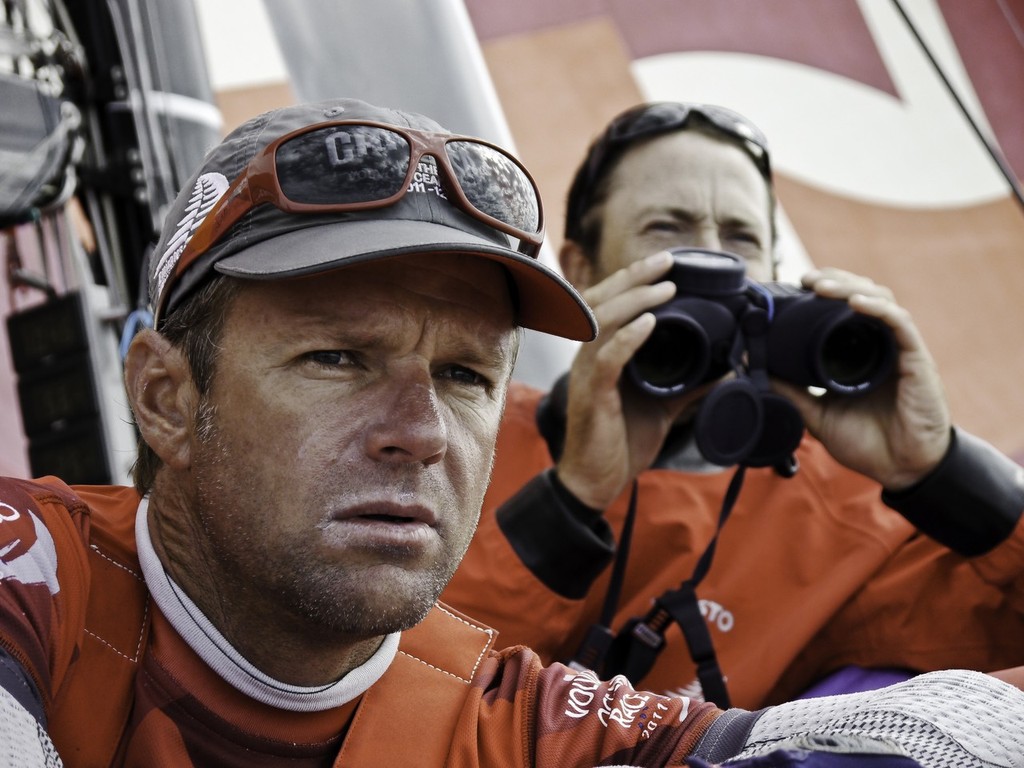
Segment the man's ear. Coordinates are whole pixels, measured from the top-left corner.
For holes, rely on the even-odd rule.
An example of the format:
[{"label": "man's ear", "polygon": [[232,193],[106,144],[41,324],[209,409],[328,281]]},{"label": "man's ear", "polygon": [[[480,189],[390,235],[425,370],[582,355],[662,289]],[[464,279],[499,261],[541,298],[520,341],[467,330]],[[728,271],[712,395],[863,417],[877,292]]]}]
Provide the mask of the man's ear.
[{"label": "man's ear", "polygon": [[176,469],[186,469],[190,464],[190,450],[193,424],[198,404],[198,393],[193,382],[189,365],[183,353],[154,330],[144,329],[134,336],[125,360],[125,384],[129,402],[142,438],[167,466]]},{"label": "man's ear", "polygon": [[577,242],[570,240],[565,240],[562,245],[559,252],[559,261],[562,272],[566,279],[579,291],[583,291],[591,286],[593,277],[593,265],[581,246]]}]

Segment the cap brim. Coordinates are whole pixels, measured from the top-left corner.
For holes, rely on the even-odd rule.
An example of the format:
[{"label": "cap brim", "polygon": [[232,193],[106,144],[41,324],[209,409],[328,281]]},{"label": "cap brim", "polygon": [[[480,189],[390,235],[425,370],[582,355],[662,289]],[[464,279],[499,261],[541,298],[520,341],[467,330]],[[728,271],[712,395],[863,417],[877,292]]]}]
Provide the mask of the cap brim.
[{"label": "cap brim", "polygon": [[246,279],[274,279],[320,273],[361,262],[406,254],[451,252],[478,255],[504,265],[514,280],[518,293],[518,324],[523,327],[577,341],[589,341],[596,338],[598,327],[591,310],[577,291],[559,274],[535,259],[487,241],[458,229],[430,222],[396,219],[330,222],[293,230],[259,242],[217,261],[214,268],[220,273]]}]

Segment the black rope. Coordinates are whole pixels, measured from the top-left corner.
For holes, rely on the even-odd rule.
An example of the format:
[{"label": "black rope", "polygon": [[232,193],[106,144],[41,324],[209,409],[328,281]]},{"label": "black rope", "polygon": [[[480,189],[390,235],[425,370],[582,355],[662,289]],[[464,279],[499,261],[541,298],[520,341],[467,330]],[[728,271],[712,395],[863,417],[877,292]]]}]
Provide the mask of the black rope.
[{"label": "black rope", "polygon": [[1008,183],[1015,198],[1024,212],[1024,194],[1014,173],[997,147],[986,137],[969,112],[910,18],[904,10],[899,0],[893,0],[893,4],[903,19],[962,114]]}]

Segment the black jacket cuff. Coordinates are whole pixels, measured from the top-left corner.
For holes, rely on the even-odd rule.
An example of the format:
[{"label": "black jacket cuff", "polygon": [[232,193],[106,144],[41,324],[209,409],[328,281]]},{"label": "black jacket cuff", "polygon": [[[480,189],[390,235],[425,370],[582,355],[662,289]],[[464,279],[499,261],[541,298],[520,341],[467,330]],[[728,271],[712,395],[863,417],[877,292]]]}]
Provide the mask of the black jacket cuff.
[{"label": "black jacket cuff", "polygon": [[614,551],[614,540],[610,527],[600,511],[589,508],[564,488],[552,470],[546,470],[534,478],[496,511],[497,522],[513,549],[528,569],[552,591],[567,599],[581,599],[587,594],[593,582],[612,560]]},{"label": "black jacket cuff", "polygon": [[882,498],[886,504],[901,514],[921,531],[959,554],[969,557],[982,555],[996,547],[1012,533],[1024,509],[1024,468],[984,441],[954,427],[949,449],[939,465],[916,485],[898,492],[883,491]]}]

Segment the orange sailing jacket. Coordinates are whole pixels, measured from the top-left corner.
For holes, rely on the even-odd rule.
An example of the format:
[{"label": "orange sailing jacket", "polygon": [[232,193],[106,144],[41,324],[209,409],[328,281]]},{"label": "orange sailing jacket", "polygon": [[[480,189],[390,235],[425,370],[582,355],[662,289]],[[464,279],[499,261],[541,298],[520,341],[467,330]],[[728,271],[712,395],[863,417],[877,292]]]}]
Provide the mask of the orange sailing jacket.
[{"label": "orange sailing jacket", "polygon": [[0,644],[27,672],[46,716],[50,734],[66,766],[224,767],[417,765],[475,768],[479,766],[591,766],[599,764],[680,765],[720,711],[707,704],[635,691],[622,679],[606,682],[561,666],[542,668],[536,655],[523,648],[494,651],[495,632],[439,604],[420,625],[402,634],[397,656],[379,681],[354,700],[329,711],[302,713],[280,710],[249,698],[218,677],[173,629],[152,600],[141,575],[133,530],[140,497],[130,488],[69,488],[51,477],[37,483],[0,479]]},{"label": "orange sailing jacket", "polygon": [[[696,591],[735,707],[756,708],[794,698],[821,677],[846,665],[919,671],[959,667],[988,671],[1024,664],[1024,526],[1018,522],[1003,542],[982,556],[966,558],[935,542],[882,502],[879,485],[837,464],[817,441],[806,435],[797,452],[800,469],[794,477],[782,478],[769,469],[748,469],[735,507],[721,534],[710,571]],[[553,464],[550,448],[537,427],[541,392],[513,383],[499,437],[496,462],[478,530],[466,556],[442,599],[499,630],[503,642],[528,644],[547,662],[572,658],[586,630],[599,619],[609,582],[613,553],[626,513],[629,490],[601,516],[576,517],[562,504],[545,473]],[[617,630],[631,618],[646,615],[653,599],[689,578],[713,534],[732,470],[705,475],[655,468],[641,473],[635,526],[620,602],[611,628]],[[694,665],[678,627],[672,626],[651,673],[633,684],[646,689],[699,695]]]}]

